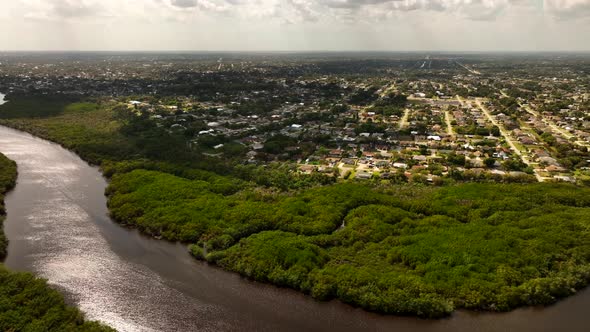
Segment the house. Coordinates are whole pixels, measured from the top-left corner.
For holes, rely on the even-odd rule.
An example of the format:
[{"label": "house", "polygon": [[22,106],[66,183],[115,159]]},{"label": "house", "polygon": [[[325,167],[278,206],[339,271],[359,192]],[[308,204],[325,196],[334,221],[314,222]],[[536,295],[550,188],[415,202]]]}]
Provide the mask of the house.
[{"label": "house", "polygon": [[382,168],[380,167],[385,167],[389,166],[389,162],[385,160],[377,160],[375,164],[376,166]]},{"label": "house", "polygon": [[412,160],[413,158],[414,161],[425,162],[427,161],[427,157],[423,155],[416,155],[417,156],[413,156]]},{"label": "house", "polygon": [[358,179],[370,179],[372,178],[372,174],[367,172],[360,172],[356,174],[355,178]]},{"label": "house", "polygon": [[551,165],[545,168],[546,171],[552,173],[565,172],[566,170],[566,169],[560,166],[555,165]]},{"label": "house", "polygon": [[338,149],[336,150],[330,150],[329,155],[331,157],[338,158],[336,157],[341,157],[343,152],[343,151]]},{"label": "house", "polygon": [[199,135],[203,135],[210,134],[214,133],[214,130],[212,129],[208,130],[201,131],[197,134]]},{"label": "house", "polygon": [[552,158],[553,157],[545,156],[547,157],[542,157],[538,158],[540,163],[542,163],[551,166],[551,165],[555,166],[559,166],[559,164],[556,159]]},{"label": "house", "polygon": [[300,167],[299,165],[299,169],[302,173],[307,174],[311,174],[316,168],[316,166],[310,165],[301,165]]},{"label": "house", "polygon": [[[550,157],[550,155],[547,151],[539,149],[537,150],[535,150],[534,153],[535,157],[539,159],[545,157]],[[553,159],[552,157],[551,159]]]},{"label": "house", "polygon": [[344,165],[353,166],[356,164],[355,160],[350,158],[344,158],[343,160],[342,158],[342,163],[343,161]]},{"label": "house", "polygon": [[522,136],[520,138],[519,136],[519,141],[524,144],[527,145],[532,145],[536,144],[535,140],[530,137]]},{"label": "house", "polygon": [[561,176],[557,175],[553,177],[555,180],[559,181],[575,183],[575,179],[572,178],[568,176]]}]

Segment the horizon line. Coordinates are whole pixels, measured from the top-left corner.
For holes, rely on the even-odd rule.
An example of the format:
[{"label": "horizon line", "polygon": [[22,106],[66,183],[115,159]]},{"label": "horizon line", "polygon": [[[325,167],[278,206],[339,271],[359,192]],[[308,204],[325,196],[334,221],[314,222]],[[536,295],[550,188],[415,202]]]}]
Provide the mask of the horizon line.
[{"label": "horizon line", "polygon": [[590,53],[590,49],[586,50],[171,50],[151,50],[147,49],[143,50],[127,50],[123,49],[117,50],[95,50],[65,49],[61,50],[25,49],[15,50],[0,50],[0,54],[3,53],[281,53],[285,54],[308,53],[488,53],[486,54],[494,53]]}]

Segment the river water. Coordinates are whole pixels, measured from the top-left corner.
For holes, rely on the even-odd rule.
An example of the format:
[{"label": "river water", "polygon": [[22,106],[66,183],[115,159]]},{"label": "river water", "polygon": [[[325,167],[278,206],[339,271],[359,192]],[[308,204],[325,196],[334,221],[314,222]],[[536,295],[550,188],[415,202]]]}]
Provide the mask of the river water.
[{"label": "river water", "polygon": [[73,154],[57,145],[5,127],[0,127],[0,151],[18,163],[19,177],[15,190],[6,196],[7,215],[5,230],[10,241],[6,265],[14,270],[29,271],[49,280],[50,284],[64,292],[69,303],[79,306],[90,319],[100,320],[122,331],[379,331],[532,331],[590,331],[590,291],[586,290],[551,307],[523,309],[504,314],[458,312],[450,318],[438,321],[386,316],[368,313],[337,302],[317,302],[298,292],[248,281],[236,275],[196,261],[189,256],[185,246],[149,238],[115,224],[108,218],[104,190],[107,184],[97,169],[90,166]]}]

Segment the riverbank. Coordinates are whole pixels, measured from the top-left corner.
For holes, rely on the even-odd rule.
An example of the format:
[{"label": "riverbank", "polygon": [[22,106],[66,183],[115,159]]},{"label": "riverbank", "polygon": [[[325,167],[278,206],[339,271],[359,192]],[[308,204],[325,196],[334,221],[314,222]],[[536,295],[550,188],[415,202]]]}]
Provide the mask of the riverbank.
[{"label": "riverbank", "polygon": [[[87,160],[97,160],[113,179],[107,191],[112,216],[120,223],[135,227],[152,236],[193,243],[192,254],[252,279],[302,291],[322,300],[335,298],[368,310],[391,314],[441,317],[461,308],[480,310],[503,311],[522,306],[553,303],[587,285],[589,268],[585,245],[589,209],[588,189],[565,185],[512,185],[468,184],[443,188],[378,185],[343,184],[283,193],[245,183],[231,176],[223,176],[156,159],[146,159],[134,145],[134,139],[126,140],[112,112],[90,105],[75,104],[44,118],[16,117],[3,122],[33,133],[40,133],[76,150]],[[120,149],[112,149],[114,141],[127,141],[124,147],[143,159],[125,158]],[[104,129],[87,119],[96,119],[109,126]],[[345,229],[336,231],[344,223]]]},{"label": "riverbank", "polygon": [[[96,332],[113,330],[96,322],[85,321],[82,313],[76,309],[66,305],[63,298],[59,293],[48,286],[45,280],[39,279],[28,273],[18,273],[9,271],[0,262],[0,330],[5,331],[37,330],[50,331],[89,331]],[[5,219],[4,200],[4,194],[13,189],[16,184],[17,174],[16,163],[0,153],[0,261],[5,258],[8,242],[4,234],[2,226]]]},{"label": "riverbank", "polygon": [[17,168],[16,163],[0,153],[0,262],[6,257],[6,249],[8,245],[8,241],[4,233],[3,226],[5,219],[6,215],[6,211],[4,205],[4,195],[12,189],[13,189],[16,184],[17,174]]}]

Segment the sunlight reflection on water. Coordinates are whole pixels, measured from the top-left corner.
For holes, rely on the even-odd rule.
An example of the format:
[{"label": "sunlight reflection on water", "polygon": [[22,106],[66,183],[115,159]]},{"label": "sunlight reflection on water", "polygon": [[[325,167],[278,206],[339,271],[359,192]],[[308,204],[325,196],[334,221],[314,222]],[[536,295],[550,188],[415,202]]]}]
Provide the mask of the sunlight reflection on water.
[{"label": "sunlight reflection on water", "polygon": [[[84,180],[80,165],[64,159],[60,149],[43,141],[7,135],[3,135],[1,140],[2,150],[8,157],[18,161],[19,169],[19,186],[42,194],[32,199],[21,199],[25,203],[22,218],[27,221],[28,231],[15,240],[25,242],[30,252],[27,257],[32,260],[33,271],[70,295],[89,318],[103,321],[121,331],[149,331],[164,330],[168,327],[170,314],[167,310],[190,310],[190,315],[204,315],[215,308],[194,301],[176,290],[165,285],[157,274],[143,266],[124,261],[113,252],[92,218],[78,202],[86,197],[79,187]],[[19,190],[14,195],[26,194],[26,190]],[[182,327],[182,320],[172,326]]]}]

